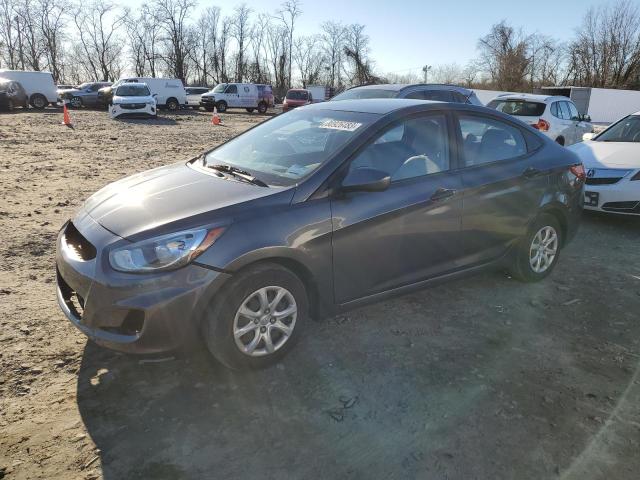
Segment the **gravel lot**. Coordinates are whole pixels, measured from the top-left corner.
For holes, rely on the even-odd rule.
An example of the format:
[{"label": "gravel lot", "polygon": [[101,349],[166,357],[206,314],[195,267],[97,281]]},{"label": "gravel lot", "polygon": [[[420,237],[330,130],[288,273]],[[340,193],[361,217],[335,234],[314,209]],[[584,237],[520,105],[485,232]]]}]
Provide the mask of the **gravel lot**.
[{"label": "gravel lot", "polygon": [[346,315],[312,322],[308,335],[280,365],[260,372],[241,373],[226,371],[200,350],[158,363],[97,348],[71,326],[58,309],[55,298],[54,246],[57,230],[89,194],[117,178],[160,165],[189,158],[262,120],[258,114],[227,113],[222,127],[213,127],[206,113],[185,112],[151,121],[111,121],[105,112],[71,111],[75,129],[62,126],[60,111],[0,114],[0,478],[86,479],[315,478],[364,479],[390,478],[463,479],[637,479],[640,465],[640,219],[586,215],[578,238],[564,251],[556,272],[541,284],[522,285],[502,273],[487,273],[354,311]]}]

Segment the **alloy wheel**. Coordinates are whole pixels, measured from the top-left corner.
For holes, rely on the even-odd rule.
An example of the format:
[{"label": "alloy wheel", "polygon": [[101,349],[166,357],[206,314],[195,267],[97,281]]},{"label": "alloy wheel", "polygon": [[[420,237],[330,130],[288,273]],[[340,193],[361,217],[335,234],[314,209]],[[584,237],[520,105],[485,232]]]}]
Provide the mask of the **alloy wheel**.
[{"label": "alloy wheel", "polygon": [[296,323],[298,308],[294,296],[285,288],[278,286],[267,286],[253,292],[244,299],[236,313],[233,324],[233,334],[236,345],[241,352],[249,356],[258,357],[272,354],[281,348],[290,338]]},{"label": "alloy wheel", "polygon": [[559,244],[558,239],[558,235],[554,227],[548,225],[541,228],[534,236],[529,249],[529,261],[532,271],[539,274],[543,273],[550,268],[553,263],[558,251]]}]

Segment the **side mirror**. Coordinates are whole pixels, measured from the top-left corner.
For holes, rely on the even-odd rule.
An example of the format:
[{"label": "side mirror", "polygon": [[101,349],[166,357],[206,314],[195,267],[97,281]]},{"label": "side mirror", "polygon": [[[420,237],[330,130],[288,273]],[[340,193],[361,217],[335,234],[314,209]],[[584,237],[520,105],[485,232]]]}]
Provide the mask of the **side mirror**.
[{"label": "side mirror", "polygon": [[594,133],[584,133],[582,137],[582,140],[585,141],[589,141],[593,139],[595,135]]},{"label": "side mirror", "polygon": [[391,178],[388,173],[380,170],[368,168],[356,168],[348,173],[342,182],[340,189],[341,192],[346,192],[363,191],[370,192],[383,191],[387,189],[391,182]]},{"label": "side mirror", "polygon": [[589,122],[591,122],[591,117],[588,115],[586,114],[582,116],[582,121]]}]

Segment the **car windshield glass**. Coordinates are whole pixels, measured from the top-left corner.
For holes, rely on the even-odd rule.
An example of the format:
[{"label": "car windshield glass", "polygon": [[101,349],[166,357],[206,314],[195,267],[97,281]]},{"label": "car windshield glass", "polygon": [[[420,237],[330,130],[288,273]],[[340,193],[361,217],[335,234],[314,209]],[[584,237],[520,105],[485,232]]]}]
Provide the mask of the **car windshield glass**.
[{"label": "car windshield glass", "polygon": [[271,185],[287,186],[295,184],[318,168],[336,152],[369,124],[376,119],[377,115],[353,112],[344,112],[316,109],[309,111],[294,111],[274,118],[248,131],[205,155],[204,166],[227,165],[239,168]]},{"label": "car windshield glass", "polygon": [[515,116],[535,116],[537,117],[543,115],[547,105],[544,103],[520,100],[492,100],[487,106],[501,112]]},{"label": "car windshield glass", "polygon": [[304,91],[289,91],[286,96],[287,99],[292,100],[307,100],[308,98],[308,92]]},{"label": "car windshield glass", "polygon": [[395,98],[398,92],[394,90],[379,89],[361,88],[357,88],[348,90],[332,98],[332,100],[340,100],[361,99],[384,98]]},{"label": "car windshield glass", "polygon": [[146,96],[150,95],[149,89],[146,85],[134,84],[127,84],[118,87],[116,91],[116,95],[125,97],[130,96]]},{"label": "car windshield glass", "polygon": [[227,84],[225,83],[217,85],[213,90],[213,93],[223,93],[225,90],[227,86]]},{"label": "car windshield glass", "polygon": [[610,127],[597,136],[594,140],[606,142],[640,142],[640,116],[632,115],[623,119]]}]

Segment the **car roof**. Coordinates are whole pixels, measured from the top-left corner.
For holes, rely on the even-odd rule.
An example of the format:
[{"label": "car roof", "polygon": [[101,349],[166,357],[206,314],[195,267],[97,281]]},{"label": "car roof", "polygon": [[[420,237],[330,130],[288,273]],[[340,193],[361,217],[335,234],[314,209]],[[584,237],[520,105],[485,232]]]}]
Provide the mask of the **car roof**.
[{"label": "car roof", "polygon": [[497,96],[492,100],[522,100],[542,102],[547,102],[555,100],[561,100],[566,101],[571,99],[565,96],[555,96],[535,94],[519,93],[514,93],[512,94],[502,94]]},{"label": "car roof", "polygon": [[471,90],[460,86],[449,84],[425,83],[417,83],[413,84],[376,84],[357,86],[353,87],[347,90],[362,89],[378,89],[392,91],[400,91],[411,88],[427,88],[440,90],[445,89],[455,90],[461,92],[471,93]]},{"label": "car roof", "polygon": [[307,109],[311,109],[368,113],[383,115],[400,109],[417,106],[425,106],[430,104],[439,105],[451,105],[450,103],[433,101],[410,99],[399,99],[395,98],[387,99],[366,99],[344,100],[337,102],[323,102],[315,103],[305,107]]}]

